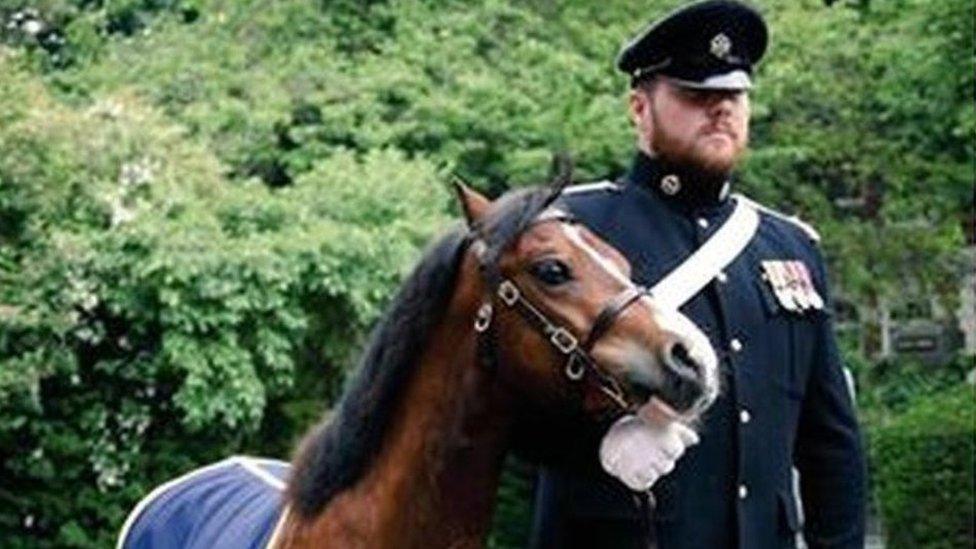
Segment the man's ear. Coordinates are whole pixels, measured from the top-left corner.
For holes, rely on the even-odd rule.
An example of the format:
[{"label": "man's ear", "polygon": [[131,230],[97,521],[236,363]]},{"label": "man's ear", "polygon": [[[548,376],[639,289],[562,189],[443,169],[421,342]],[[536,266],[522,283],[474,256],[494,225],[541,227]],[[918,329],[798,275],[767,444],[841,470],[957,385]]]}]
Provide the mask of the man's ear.
[{"label": "man's ear", "polygon": [[454,181],[454,187],[456,192],[468,225],[470,227],[474,226],[485,214],[490,204],[489,200],[472,188],[459,181]]},{"label": "man's ear", "polygon": [[654,124],[654,117],[650,115],[653,108],[651,93],[645,89],[638,87],[632,89],[629,96],[629,113],[637,135],[637,140],[638,148],[646,153],[650,154],[652,149],[650,136],[654,133],[653,122]]},{"label": "man's ear", "polygon": [[629,92],[628,102],[630,118],[636,127],[643,129],[643,121],[650,106],[650,99],[645,91],[639,88],[634,88]]}]

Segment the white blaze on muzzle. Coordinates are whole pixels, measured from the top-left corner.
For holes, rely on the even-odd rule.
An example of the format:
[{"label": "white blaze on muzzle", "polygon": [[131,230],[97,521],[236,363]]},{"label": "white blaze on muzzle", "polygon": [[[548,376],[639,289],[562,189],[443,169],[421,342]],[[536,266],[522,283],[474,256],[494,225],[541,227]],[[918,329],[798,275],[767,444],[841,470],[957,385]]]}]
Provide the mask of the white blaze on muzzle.
[{"label": "white blaze on muzzle", "polygon": [[[705,391],[702,400],[696,407],[699,411],[713,402],[719,393],[718,360],[710,341],[697,325],[677,310],[669,307],[662,307],[653,296],[644,296],[639,299],[639,304],[650,308],[656,324],[669,338],[681,344],[687,349],[689,358],[699,365]],[[579,228],[571,225],[561,225],[567,237],[616,280],[626,286],[634,286],[633,281],[628,277],[608,258],[601,254],[584,239]],[[549,209],[542,216],[562,214],[554,209]]]},{"label": "white blaze on muzzle", "polygon": [[711,404],[718,395],[719,390],[718,359],[711,342],[702,330],[686,316],[679,311],[661,307],[655,302],[653,297],[645,298],[655,310],[655,321],[661,329],[673,337],[686,348],[689,356],[699,367],[705,391],[702,400],[696,408],[702,409]]}]

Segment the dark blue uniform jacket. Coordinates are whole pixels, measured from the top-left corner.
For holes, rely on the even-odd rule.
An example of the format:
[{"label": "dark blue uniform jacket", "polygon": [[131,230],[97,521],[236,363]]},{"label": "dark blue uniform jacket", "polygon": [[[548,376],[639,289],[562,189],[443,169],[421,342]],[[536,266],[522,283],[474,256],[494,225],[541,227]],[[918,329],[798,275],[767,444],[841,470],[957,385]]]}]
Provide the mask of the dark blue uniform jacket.
[{"label": "dark blue uniform jacket", "polygon": [[[825,267],[813,236],[798,222],[764,211],[756,235],[743,252],[714,280],[680,309],[707,334],[721,360],[723,392],[700,425],[701,442],[687,451],[671,474],[656,483],[652,533],[661,549],[743,548],[748,549],[793,547],[803,517],[804,535],[810,548],[863,548],[865,473],[859,431],[832,328]],[[653,160],[639,153],[631,172],[617,184],[568,194],[564,201],[581,221],[617,248],[631,261],[634,281],[649,287],[680,264],[721,226],[734,209],[734,201],[718,191],[704,194],[686,181],[673,195],[662,190],[663,168]],[[535,548],[644,547],[649,524],[626,487],[598,470],[595,446],[581,449],[586,467],[555,466],[541,471],[532,544]],[[784,309],[760,269],[763,260],[799,260],[806,264],[827,307],[800,313]],[[799,471],[802,509],[796,505],[793,466]]]}]

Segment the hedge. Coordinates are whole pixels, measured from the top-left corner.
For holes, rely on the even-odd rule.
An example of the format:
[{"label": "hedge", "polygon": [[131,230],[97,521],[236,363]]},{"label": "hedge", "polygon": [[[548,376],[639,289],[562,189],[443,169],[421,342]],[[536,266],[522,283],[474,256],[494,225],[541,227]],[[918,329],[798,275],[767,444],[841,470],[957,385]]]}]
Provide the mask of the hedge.
[{"label": "hedge", "polygon": [[926,396],[888,424],[875,430],[872,437],[872,454],[876,487],[890,548],[928,548],[939,549],[973,547],[974,539],[974,435],[974,393],[972,385],[962,384],[941,395]]}]

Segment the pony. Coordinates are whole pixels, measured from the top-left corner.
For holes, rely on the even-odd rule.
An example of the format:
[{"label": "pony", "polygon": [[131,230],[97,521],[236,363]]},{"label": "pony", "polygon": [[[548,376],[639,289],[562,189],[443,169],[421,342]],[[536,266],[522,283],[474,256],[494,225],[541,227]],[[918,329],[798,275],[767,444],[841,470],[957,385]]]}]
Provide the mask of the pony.
[{"label": "pony", "polygon": [[[718,393],[717,359],[705,335],[676,311],[660,307],[647,290],[632,283],[627,259],[575,220],[557,202],[566,181],[511,192],[493,202],[461,183],[455,186],[466,222],[435,241],[406,279],[376,327],[334,412],[310,431],[299,445],[291,464],[237,457],[196,471],[158,488],[129,514],[118,548],[203,547],[344,548],[482,548],[490,523],[504,456],[514,447],[534,439],[538,447],[588,429],[601,429],[623,414],[634,412],[653,399],[677,418],[692,424]],[[231,503],[231,492],[245,485],[244,503]],[[208,533],[203,521],[218,516],[224,521]]]}]

